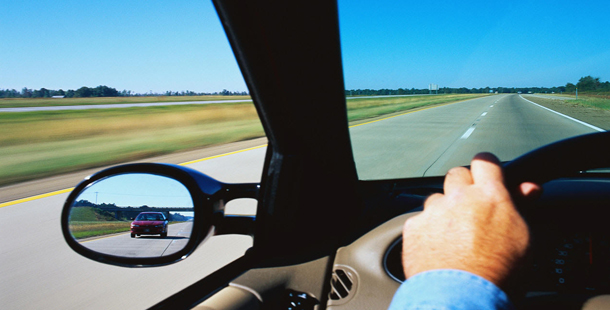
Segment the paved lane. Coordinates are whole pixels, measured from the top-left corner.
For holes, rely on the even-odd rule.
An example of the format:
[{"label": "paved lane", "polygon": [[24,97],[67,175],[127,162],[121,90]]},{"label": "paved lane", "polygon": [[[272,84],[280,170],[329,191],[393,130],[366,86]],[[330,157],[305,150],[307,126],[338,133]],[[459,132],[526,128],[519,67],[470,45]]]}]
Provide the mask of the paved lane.
[{"label": "paved lane", "polygon": [[425,175],[442,175],[453,166],[468,164],[471,158],[479,151],[488,151],[494,153],[503,161],[511,160],[531,150],[556,141],[574,136],[596,132],[595,130],[537,106],[523,99],[517,95],[509,95],[500,100],[480,115],[475,122],[475,129],[467,139],[456,140],[428,170]]},{"label": "paved lane", "polygon": [[112,255],[128,257],[158,257],[170,255],[184,248],[188,242],[192,231],[192,222],[173,224],[168,226],[168,237],[162,238],[158,235],[144,235],[132,239],[129,232],[104,238],[100,238],[79,242],[85,247],[98,252]]},{"label": "paved lane", "polygon": [[351,128],[352,143],[360,179],[380,179],[442,175],[451,167],[469,164],[471,158],[480,151],[494,152],[502,161],[510,160],[524,153],[546,144],[562,139],[596,131],[588,127],[565,118],[534,105],[516,95],[496,95],[462,102],[403,115],[378,122]]}]

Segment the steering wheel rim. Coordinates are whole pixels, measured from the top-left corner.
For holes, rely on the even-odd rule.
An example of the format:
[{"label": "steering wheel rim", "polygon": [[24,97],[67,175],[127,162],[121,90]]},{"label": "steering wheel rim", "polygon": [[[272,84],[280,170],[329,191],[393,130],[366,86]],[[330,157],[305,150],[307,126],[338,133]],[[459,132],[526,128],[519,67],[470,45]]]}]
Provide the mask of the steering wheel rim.
[{"label": "steering wheel rim", "polygon": [[607,152],[610,148],[610,131],[595,133],[575,137],[559,141],[539,148],[517,158],[505,164],[504,167],[505,182],[508,189],[512,190],[517,188],[522,182],[532,182],[538,184],[543,184],[554,179],[570,176],[582,171],[595,168],[610,167],[610,156]]}]

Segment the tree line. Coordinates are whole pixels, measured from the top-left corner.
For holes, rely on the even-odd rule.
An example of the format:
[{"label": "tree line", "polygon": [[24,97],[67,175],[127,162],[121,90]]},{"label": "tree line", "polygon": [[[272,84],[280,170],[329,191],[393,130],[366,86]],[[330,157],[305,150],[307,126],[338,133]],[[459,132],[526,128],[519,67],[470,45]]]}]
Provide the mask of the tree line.
[{"label": "tree line", "polygon": [[123,97],[146,96],[191,96],[214,95],[226,96],[237,95],[249,95],[248,92],[242,91],[229,91],[225,89],[220,92],[216,92],[210,93],[206,92],[182,91],[167,91],[163,93],[153,93],[152,91],[148,93],[138,93],[128,90],[117,91],[117,89],[103,85],[101,85],[93,88],[84,86],[75,90],[70,89],[66,91],[62,89],[56,90],[41,88],[37,90],[25,87],[20,91],[13,89],[0,89],[0,98],[51,98],[57,96],[68,98],[99,97]]},{"label": "tree line", "polygon": [[[487,93],[530,93],[550,93],[575,92],[577,87],[579,91],[592,92],[610,92],[610,81],[601,82],[599,78],[595,78],[590,76],[580,78],[576,84],[568,83],[564,86],[550,87],[502,87],[468,88],[464,87],[460,88],[453,88],[445,87],[439,88],[438,93],[447,94]],[[429,89],[401,88],[396,89],[351,89],[345,91],[346,96],[358,96],[381,95],[398,95],[421,94],[430,94]]]},{"label": "tree line", "polygon": [[[128,220],[133,220],[139,214],[144,211],[156,212],[158,209],[149,207],[145,205],[137,207],[120,207],[121,211],[115,211],[119,207],[113,203],[104,203],[98,204],[85,200],[80,200],[75,203],[73,207],[91,207],[95,213],[99,214],[103,218],[127,221]],[[192,217],[185,216],[178,213],[164,212],[168,217],[168,221],[185,221],[192,220]]]},{"label": "tree line", "polygon": [[[181,91],[167,91],[163,93],[138,93],[128,90],[119,91],[111,87],[102,85],[92,88],[84,86],[76,90],[54,90],[43,88],[36,90],[24,87],[20,92],[14,89],[0,89],[0,98],[50,98],[56,96],[62,96],[66,98],[95,97],[122,97],[145,96],[191,96],[214,95],[226,96],[239,95],[250,95],[245,91],[229,91],[225,89],[219,92],[215,92],[211,93],[207,92]],[[439,88],[438,93],[447,94],[490,93],[498,92],[499,93],[560,93],[565,92],[574,93],[577,87],[579,91],[590,92],[610,92],[610,81],[601,82],[599,77],[594,77],[590,76],[581,77],[576,84],[568,83],[564,86],[550,87],[502,87],[468,88],[464,87],[458,88],[451,88],[447,87]],[[396,89],[355,89],[345,90],[345,96],[393,95],[426,94],[431,92],[427,89],[403,88]]]}]

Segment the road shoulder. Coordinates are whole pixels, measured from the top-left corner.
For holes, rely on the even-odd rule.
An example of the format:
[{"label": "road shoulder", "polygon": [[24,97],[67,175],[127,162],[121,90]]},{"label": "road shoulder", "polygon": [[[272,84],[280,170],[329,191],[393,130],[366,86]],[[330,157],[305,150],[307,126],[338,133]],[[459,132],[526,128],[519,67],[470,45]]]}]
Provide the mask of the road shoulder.
[{"label": "road shoulder", "polygon": [[[104,166],[67,174],[36,180],[0,187],[0,203],[6,202],[61,190],[75,186],[86,177],[98,171],[112,166]],[[148,162],[178,164],[200,159],[224,154],[241,150],[266,144],[268,140],[265,138],[254,139],[219,145],[183,152],[176,153],[160,156],[124,163],[123,164]]]},{"label": "road shoulder", "polygon": [[610,111],[588,107],[573,103],[569,101],[561,99],[553,99],[536,96],[523,95],[523,98],[527,99],[540,105],[555,111],[595,126],[606,130],[610,130]]}]

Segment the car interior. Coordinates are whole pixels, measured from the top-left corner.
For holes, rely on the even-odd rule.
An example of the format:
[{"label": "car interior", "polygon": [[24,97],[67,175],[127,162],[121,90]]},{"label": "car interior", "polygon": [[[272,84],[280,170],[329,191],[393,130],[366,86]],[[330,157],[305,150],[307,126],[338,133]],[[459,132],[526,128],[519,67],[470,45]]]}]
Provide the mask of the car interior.
[{"label": "car interior", "polygon": [[[269,140],[261,184],[221,184],[180,167],[132,166],[94,176],[77,187],[66,203],[62,219],[64,234],[70,246],[87,257],[106,263],[131,267],[144,267],[176,263],[185,258],[216,229],[217,234],[251,234],[254,243],[244,256],[150,308],[153,309],[387,309],[396,290],[405,279],[401,263],[401,234],[405,219],[418,215],[427,196],[443,192],[443,176],[360,181],[354,160],[347,117],[337,3],[330,1],[257,1],[213,0]],[[559,141],[503,163],[507,187],[512,190],[525,181],[543,184],[543,196],[533,201],[514,201],[528,224],[532,235],[530,254],[513,301],[518,309],[610,309],[610,235],[607,228],[607,209],[610,204],[610,181],[608,149],[610,133],[602,132]],[[74,242],[67,227],[68,215],[72,202],[87,185],[112,173],[128,173],[135,170],[169,176],[186,185],[195,203],[195,222],[191,239],[181,252],[158,259],[121,259],[92,252]],[[230,200],[243,197],[258,199],[256,218],[223,217],[221,208]],[[294,92],[295,85],[315,92]]]}]

